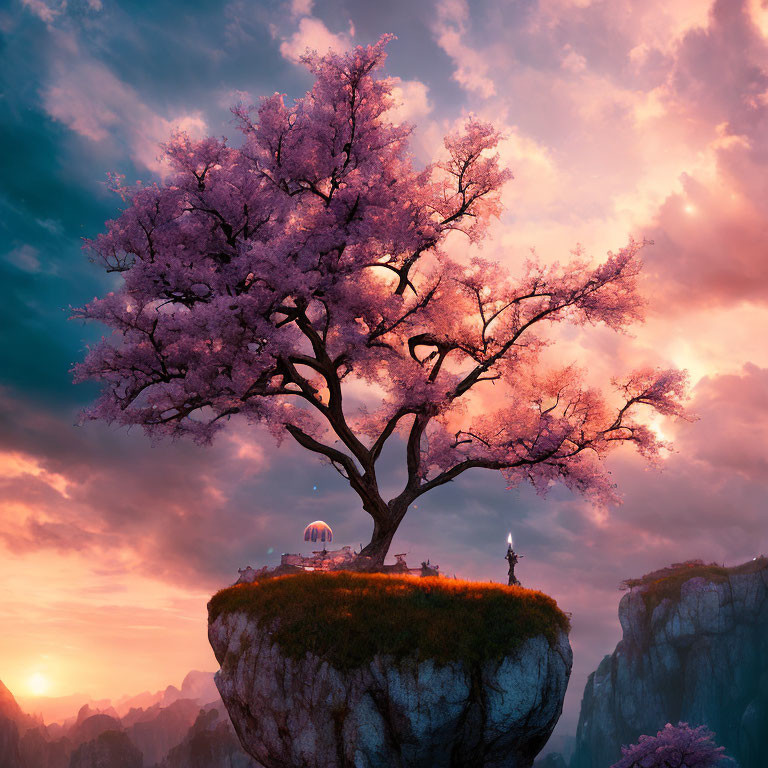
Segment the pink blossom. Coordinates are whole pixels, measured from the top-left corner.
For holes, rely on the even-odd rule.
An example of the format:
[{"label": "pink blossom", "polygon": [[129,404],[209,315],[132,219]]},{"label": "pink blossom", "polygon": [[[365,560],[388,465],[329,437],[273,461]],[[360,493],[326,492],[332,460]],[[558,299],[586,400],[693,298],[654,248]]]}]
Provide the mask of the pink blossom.
[{"label": "pink blossom", "polygon": [[622,748],[623,757],[610,768],[714,768],[733,762],[730,758],[724,757],[724,748],[715,746],[714,735],[703,726],[692,728],[686,723],[681,722],[676,726],[668,724],[654,736],[641,735],[637,744]]}]

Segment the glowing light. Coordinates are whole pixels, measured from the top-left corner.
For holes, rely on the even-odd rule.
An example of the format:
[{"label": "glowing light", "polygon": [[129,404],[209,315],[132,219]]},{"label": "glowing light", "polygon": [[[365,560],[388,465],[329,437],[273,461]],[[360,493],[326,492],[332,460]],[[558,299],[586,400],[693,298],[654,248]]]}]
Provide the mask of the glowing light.
[{"label": "glowing light", "polygon": [[661,424],[660,425],[659,420],[654,418],[655,419],[650,420],[649,427],[660,441],[669,442],[669,437],[664,431]]},{"label": "glowing light", "polygon": [[27,687],[30,693],[35,696],[42,696],[47,692],[50,686],[47,678],[42,674],[38,672],[31,675],[27,681]]},{"label": "glowing light", "polygon": [[511,532],[508,534],[507,541],[508,545],[511,547],[513,543],[513,540]]},{"label": "glowing light", "polygon": [[759,30],[764,37],[768,38],[768,11],[759,0],[749,0],[748,6],[753,23]]},{"label": "glowing light", "polygon": [[685,212],[690,215],[692,215],[696,213],[696,207],[691,204],[686,204],[684,207]]}]

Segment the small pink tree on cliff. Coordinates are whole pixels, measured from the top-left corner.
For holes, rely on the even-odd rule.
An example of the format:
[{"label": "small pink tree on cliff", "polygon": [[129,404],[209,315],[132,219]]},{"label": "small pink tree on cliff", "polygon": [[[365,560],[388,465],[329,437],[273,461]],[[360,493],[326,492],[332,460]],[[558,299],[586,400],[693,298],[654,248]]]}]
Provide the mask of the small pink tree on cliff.
[{"label": "small pink tree on cliff", "polygon": [[[86,415],[125,425],[140,424],[153,436],[189,436],[205,444],[235,413],[267,425],[276,439],[286,432],[303,447],[327,459],[349,483],[373,519],[373,536],[362,552],[380,565],[409,506],[420,496],[475,467],[501,471],[512,487],[527,479],[543,491],[556,480],[601,502],[613,496],[600,460],[620,442],[630,442],[650,458],[661,448],[653,432],[633,418],[638,406],[648,406],[663,414],[680,415],[686,376],[677,370],[642,370],[617,383],[622,401],[613,408],[599,392],[583,385],[574,367],[545,371],[538,359],[543,343],[538,330],[548,323],[604,323],[616,330],[641,317],[643,303],[637,292],[640,244],[633,242],[595,268],[579,256],[563,267],[527,263],[523,277],[513,280],[499,265],[475,257],[465,265],[449,259],[441,247],[454,229],[478,243],[499,207],[499,190],[512,177],[493,152],[501,136],[490,125],[469,118],[462,133],[445,138],[445,159],[418,171],[406,151],[410,127],[388,122],[392,82],[374,75],[385,59],[384,40],[344,55],[308,56],[305,61],[317,79],[312,90],[290,107],[278,93],[264,100],[258,110],[235,109],[246,140],[240,150],[212,137],[198,142],[177,134],[164,148],[173,172],[166,184],[122,190],[130,205],[89,247],[105,269],[124,273],[122,288],[75,311],[75,317],[99,321],[114,329],[75,369],[76,378],[104,381],[103,394]],[[388,501],[382,496],[376,469],[383,447],[396,432],[406,441],[407,478],[401,491]],[[468,408],[468,401],[495,383],[494,411]],[[350,409],[348,393],[371,387],[379,404]]]},{"label": "small pink tree on cliff", "polygon": [[622,748],[623,757],[610,768],[716,768],[720,766],[733,764],[732,759],[724,756],[725,748],[716,746],[713,734],[703,726],[692,728],[686,723],[681,722],[676,726],[668,724],[654,736],[643,735],[636,744]]}]

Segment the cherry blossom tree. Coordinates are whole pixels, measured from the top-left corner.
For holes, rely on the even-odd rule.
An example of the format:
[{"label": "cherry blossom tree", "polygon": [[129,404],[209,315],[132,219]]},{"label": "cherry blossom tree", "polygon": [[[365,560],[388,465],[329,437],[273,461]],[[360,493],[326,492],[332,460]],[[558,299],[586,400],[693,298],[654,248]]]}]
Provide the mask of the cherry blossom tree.
[{"label": "cherry blossom tree", "polygon": [[715,746],[714,735],[703,726],[692,728],[686,723],[681,722],[676,726],[668,724],[654,736],[642,735],[637,744],[627,747],[622,747],[623,758],[610,768],[709,768],[734,763],[731,759],[724,756],[724,748]]},{"label": "cherry blossom tree", "polygon": [[[246,139],[239,149],[212,137],[197,142],[177,133],[163,149],[173,172],[164,184],[119,189],[128,206],[88,247],[105,270],[122,273],[121,288],[75,311],[74,317],[102,322],[113,330],[75,369],[76,380],[97,379],[105,384],[100,398],[85,415],[124,425],[141,425],[151,436],[188,436],[205,444],[234,416],[265,424],[278,440],[286,433],[307,450],[324,458],[347,480],[373,521],[373,536],[362,553],[380,566],[410,504],[474,467],[501,471],[511,487],[528,480],[542,492],[558,480],[602,504],[615,498],[601,460],[621,442],[633,443],[645,457],[654,458],[664,445],[637,414],[643,408],[681,417],[687,377],[680,370],[640,370],[617,382],[616,403],[585,383],[574,365],[548,370],[540,359],[548,323],[603,324],[617,331],[642,317],[643,302],[636,289],[643,243],[633,241],[595,267],[578,250],[566,265],[543,266],[531,259],[514,279],[500,264],[474,256],[459,261],[448,257],[444,247],[448,236],[477,244],[500,209],[500,190],[512,177],[495,152],[501,135],[490,125],[470,116],[462,131],[445,139],[442,160],[419,170],[407,152],[411,126],[389,120],[393,82],[380,74],[387,37],[346,54],[308,55],[304,60],[315,77],[313,89],[290,106],[279,93],[263,100],[258,108],[233,110]],[[386,443],[398,434],[405,444],[406,481],[394,498],[383,498],[376,467]]]}]

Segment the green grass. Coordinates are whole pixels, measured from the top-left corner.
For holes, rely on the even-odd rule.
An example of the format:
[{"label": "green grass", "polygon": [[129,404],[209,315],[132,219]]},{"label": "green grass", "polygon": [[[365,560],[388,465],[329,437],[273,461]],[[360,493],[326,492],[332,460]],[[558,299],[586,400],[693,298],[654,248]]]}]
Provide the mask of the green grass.
[{"label": "green grass", "polygon": [[755,573],[768,568],[768,558],[761,556],[755,560],[751,560],[738,566],[727,567],[713,563],[706,564],[697,560],[675,564],[671,567],[652,572],[637,579],[628,579],[621,584],[624,588],[638,588],[643,597],[646,608],[649,613],[666,598],[676,602],[680,599],[682,585],[692,578],[701,577],[713,583],[722,583],[728,581],[730,575]]},{"label": "green grass", "polygon": [[337,669],[352,669],[362,666],[377,654],[399,657],[413,656],[420,660],[432,659],[441,665],[458,659],[470,664],[503,657],[530,637],[543,635],[553,644],[559,631],[570,631],[570,622],[551,597],[536,591],[490,583],[479,583],[448,579],[345,572],[332,573],[307,573],[262,579],[254,583],[237,585],[218,592],[208,604],[210,623],[223,613],[244,612],[258,619],[262,626],[271,626],[274,640],[286,656],[299,659],[309,652],[325,658]]}]

